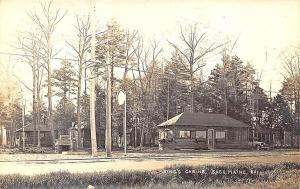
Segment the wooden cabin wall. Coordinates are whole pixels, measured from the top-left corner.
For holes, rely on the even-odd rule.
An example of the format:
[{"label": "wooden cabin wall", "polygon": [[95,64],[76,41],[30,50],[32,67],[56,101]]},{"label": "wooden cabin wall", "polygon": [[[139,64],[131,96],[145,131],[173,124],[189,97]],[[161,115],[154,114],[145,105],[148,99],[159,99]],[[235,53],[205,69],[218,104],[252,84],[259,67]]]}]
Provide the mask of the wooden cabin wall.
[{"label": "wooden cabin wall", "polygon": [[[169,148],[174,149],[179,148],[206,149],[208,148],[208,132],[207,134],[208,129],[214,129],[214,148],[218,148],[222,149],[229,148],[247,148],[248,146],[248,139],[249,129],[247,128],[239,128],[225,127],[227,128],[222,127],[218,127],[192,126],[170,126],[163,128],[159,128],[160,133],[166,130],[172,130],[175,137],[171,138],[166,138],[166,140],[162,142],[162,144],[165,148]],[[197,139],[193,138],[180,138],[180,131],[206,131],[206,138]],[[223,139],[217,139],[215,133],[219,131],[224,131],[225,133],[225,138]]]}]

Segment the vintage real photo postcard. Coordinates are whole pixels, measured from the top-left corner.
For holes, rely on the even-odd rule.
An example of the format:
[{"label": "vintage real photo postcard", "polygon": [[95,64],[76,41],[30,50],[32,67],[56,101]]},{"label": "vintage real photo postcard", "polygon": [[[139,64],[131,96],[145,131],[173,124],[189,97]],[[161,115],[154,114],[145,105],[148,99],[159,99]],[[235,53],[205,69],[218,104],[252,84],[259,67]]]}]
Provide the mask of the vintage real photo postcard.
[{"label": "vintage real photo postcard", "polygon": [[238,188],[250,189],[257,188],[300,188],[300,0],[185,0],[0,0],[0,189],[41,189],[45,188],[82,189],[104,189],[109,188],[142,189],[155,188],[159,189]]}]

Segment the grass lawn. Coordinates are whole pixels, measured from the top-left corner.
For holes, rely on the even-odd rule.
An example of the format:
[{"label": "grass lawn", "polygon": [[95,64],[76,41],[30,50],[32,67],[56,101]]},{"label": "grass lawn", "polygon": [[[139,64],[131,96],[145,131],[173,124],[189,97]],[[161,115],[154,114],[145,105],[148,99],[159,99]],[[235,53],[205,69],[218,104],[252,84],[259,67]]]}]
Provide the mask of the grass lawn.
[{"label": "grass lawn", "polygon": [[[179,183],[173,182],[175,183],[170,183],[166,185],[158,184],[152,184],[148,186],[141,186],[143,187],[137,186],[136,186],[131,189],[200,189],[198,188],[209,189],[219,188],[226,189],[298,189],[300,185],[300,170],[291,170],[289,171],[283,172],[273,179],[264,181],[262,180],[245,182],[237,181],[226,182],[218,181],[209,185],[208,185],[201,183],[195,183],[190,181]],[[131,187],[126,187],[129,188]]]},{"label": "grass lawn", "polygon": [[31,176],[19,175],[20,174],[8,175],[0,175],[0,188],[4,189],[19,188],[57,188],[78,189],[87,188],[89,184],[98,188],[132,188],[136,189],[140,188],[144,189],[167,188],[165,189],[182,188],[243,188],[248,189],[253,188],[298,188],[300,185],[300,163],[282,163],[280,164],[258,165],[238,164],[240,165],[208,166],[197,166],[175,165],[170,167],[166,167],[162,170],[150,171],[114,171],[87,173],[80,173],[58,172]]}]

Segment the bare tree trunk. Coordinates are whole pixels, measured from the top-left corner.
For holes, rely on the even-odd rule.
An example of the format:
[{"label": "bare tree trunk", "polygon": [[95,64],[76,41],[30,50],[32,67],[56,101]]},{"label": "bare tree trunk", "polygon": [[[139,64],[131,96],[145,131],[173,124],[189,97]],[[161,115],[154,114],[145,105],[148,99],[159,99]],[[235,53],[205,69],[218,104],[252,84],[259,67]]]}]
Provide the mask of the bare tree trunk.
[{"label": "bare tree trunk", "polygon": [[[137,31],[134,31],[132,34],[127,31],[126,36],[126,52],[125,65],[123,77],[123,80],[124,82],[127,76],[127,74],[130,68],[129,67],[129,63],[131,59],[134,54],[134,48],[131,53],[130,51],[131,47],[137,34]],[[125,82],[124,84],[126,85]],[[126,90],[125,88],[124,90]],[[126,89],[126,86],[125,87]]]},{"label": "bare tree trunk", "polygon": [[52,65],[51,63],[52,49],[50,41],[50,35],[49,33],[47,43],[47,47],[49,51],[47,54],[48,55],[47,58],[48,78],[48,124],[50,128],[51,132],[52,140],[52,145],[54,149],[55,145],[55,135],[53,121],[52,101]]},{"label": "bare tree trunk", "polygon": [[143,147],[144,145],[144,131],[142,123],[140,126],[140,147]]},{"label": "bare tree trunk", "polygon": [[[37,140],[38,138],[38,148],[42,147],[41,146],[40,130],[41,120],[41,110],[40,112],[41,104],[41,87],[43,79],[44,71],[44,67],[40,64],[38,64],[37,73],[37,123],[38,135]],[[40,59],[39,58],[37,62],[39,63]]]},{"label": "bare tree trunk", "polygon": [[[225,115],[228,115],[228,107],[227,94],[227,86],[225,86],[224,100],[225,102]],[[227,85],[227,84],[226,83],[226,85]]]},{"label": "bare tree trunk", "polygon": [[37,135],[36,134],[37,118],[36,105],[37,107],[36,100],[36,96],[37,79],[36,81],[37,75],[37,67],[36,62],[37,64],[35,57],[35,53],[32,55],[34,55],[32,64],[32,68],[33,84],[32,97],[33,97],[32,101],[33,99],[33,125],[34,129],[33,138],[33,144],[36,145],[36,141],[37,137],[36,137]]},{"label": "bare tree trunk", "polygon": [[136,149],[137,145],[137,125],[135,121],[134,132],[134,146]]},{"label": "bare tree trunk", "polygon": [[79,148],[83,148],[83,144],[81,140],[82,136],[81,135],[81,103],[80,105],[81,97],[81,89],[82,73],[82,68],[83,70],[82,65],[83,67],[82,63],[82,60],[80,60],[79,66],[78,83],[77,100],[77,119],[78,135],[78,146]]},{"label": "bare tree trunk", "polygon": [[[197,23],[189,26],[188,31],[184,32],[182,26],[180,32],[180,37],[181,41],[187,46],[183,49],[179,48],[179,46],[171,42],[169,42],[176,50],[177,51],[181,54],[185,61],[180,62],[190,74],[190,96],[191,112],[194,112],[194,91],[193,74],[197,72],[197,71],[201,71],[202,67],[206,65],[201,61],[208,55],[225,44],[216,45],[214,42],[209,45],[205,43],[206,36],[205,32],[198,35]],[[201,49],[199,46],[202,45]]]},{"label": "bare tree trunk", "polygon": [[[81,116],[81,93],[82,83],[83,67],[85,63],[85,67],[87,66],[87,62],[86,64],[85,59],[86,54],[91,47],[89,39],[89,32],[91,28],[91,24],[89,15],[85,20],[82,16],[81,18],[77,15],[76,17],[77,25],[76,27],[78,40],[76,45],[67,42],[72,49],[76,52],[79,64],[78,76],[77,97],[77,115],[76,115],[78,131],[78,146],[79,148],[83,148],[83,141],[80,139],[82,138],[81,121],[82,117]],[[87,85],[87,69],[86,67],[84,70],[84,94],[86,97]],[[92,39],[92,44],[94,39],[94,33]],[[93,22],[93,28],[95,27]]]},{"label": "bare tree trunk", "polygon": [[41,2],[41,7],[42,11],[41,15],[37,14],[37,12],[30,12],[29,15],[31,19],[35,24],[35,25],[39,27],[41,32],[43,33],[44,41],[40,41],[45,48],[44,50],[46,55],[45,59],[46,65],[48,72],[48,81],[47,85],[48,91],[47,98],[48,96],[48,126],[50,127],[52,138],[52,144],[54,148],[55,146],[55,136],[53,122],[52,98],[52,66],[51,61],[53,52],[53,48],[51,44],[51,38],[56,26],[63,18],[66,14],[66,12],[62,15],[60,15],[60,9],[54,10],[52,6],[52,0],[48,2],[46,3],[48,4],[42,4]]},{"label": "bare tree trunk", "polygon": [[[55,135],[53,121],[52,103],[52,90],[51,92],[52,88],[51,85],[52,84],[48,85],[48,126],[50,127],[52,139],[52,144],[54,148],[55,146]],[[50,78],[48,75],[48,79]]]},{"label": "bare tree trunk", "polygon": [[170,106],[170,86],[169,75],[168,78],[168,82],[167,80],[168,84],[167,82],[168,87],[167,91],[168,89],[167,94],[167,120],[169,120]]},{"label": "bare tree trunk", "polygon": [[38,132],[37,139],[37,145],[39,149],[41,147],[40,132],[40,90],[38,90],[37,97],[37,128]]},{"label": "bare tree trunk", "polygon": [[191,71],[191,73],[190,78],[191,76],[190,80],[191,84],[190,85],[190,98],[191,108],[191,112],[194,112],[194,88],[193,75],[193,71]]},{"label": "bare tree trunk", "polygon": [[40,39],[40,35],[37,33],[33,32],[26,32],[24,36],[23,35],[18,38],[19,42],[20,49],[24,52],[23,61],[27,63],[31,68],[32,72],[32,88],[29,87],[25,85],[24,86],[32,92],[32,110],[33,122],[32,120],[34,130],[33,131],[33,144],[36,145],[37,143],[37,136],[36,132],[37,122],[37,89],[39,81],[39,74],[40,74],[39,70],[40,68],[38,64],[40,60],[40,53],[39,55],[41,48]]},{"label": "bare tree trunk", "polygon": [[299,125],[300,119],[299,121],[300,115],[300,94],[298,89],[296,93],[297,94],[296,99],[296,103],[295,101],[296,107],[295,106],[296,116],[296,124],[291,130],[291,146],[293,147],[295,146],[294,142],[295,134],[295,127],[298,127]]},{"label": "bare tree trunk", "polygon": [[[36,95],[37,103],[36,111],[37,113],[37,132],[38,130],[37,139],[37,147],[39,148],[41,147],[40,132],[40,105],[41,107],[40,100],[41,84],[43,72],[44,71],[40,72],[40,67],[38,63],[37,65],[37,75],[36,79],[37,77],[36,87],[37,97]],[[38,60],[37,63],[39,62]]]},{"label": "bare tree trunk", "polygon": [[105,145],[106,149],[106,157],[111,157],[111,152],[112,134],[112,122],[111,118],[112,118],[111,114],[112,110],[112,96],[111,91],[112,93],[111,78],[111,67],[109,59],[109,55],[108,51],[106,56],[107,72],[107,88],[106,113],[106,141]]},{"label": "bare tree trunk", "polygon": [[114,140],[113,135],[112,129],[114,120],[113,119],[112,114],[113,116],[114,106],[113,98],[114,78],[114,70],[113,61],[114,61],[112,57],[112,59],[110,69],[111,72],[110,77],[110,95],[111,93],[110,98],[110,108],[111,106],[110,114],[111,126],[110,130],[111,128],[110,134],[112,146],[114,145],[113,140]]}]

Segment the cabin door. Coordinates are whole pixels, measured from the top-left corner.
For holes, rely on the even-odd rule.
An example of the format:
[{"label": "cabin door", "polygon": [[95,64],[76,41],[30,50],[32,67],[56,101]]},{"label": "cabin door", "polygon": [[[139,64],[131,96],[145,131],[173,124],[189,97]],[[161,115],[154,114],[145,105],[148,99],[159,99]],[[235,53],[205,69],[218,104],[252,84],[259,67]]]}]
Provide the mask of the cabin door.
[{"label": "cabin door", "polygon": [[207,133],[208,137],[206,138],[208,138],[207,142],[208,146],[208,149],[214,149],[214,129],[208,129]]}]

